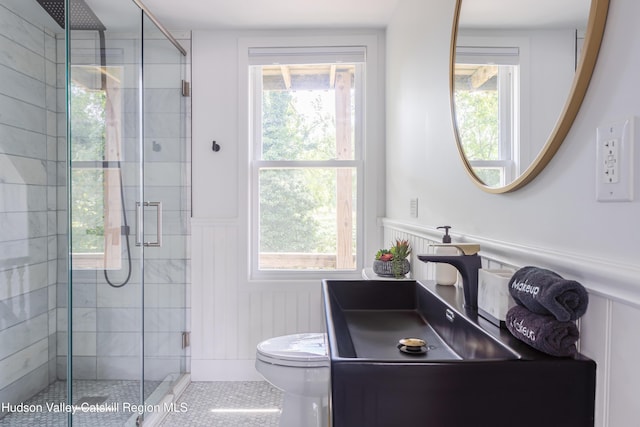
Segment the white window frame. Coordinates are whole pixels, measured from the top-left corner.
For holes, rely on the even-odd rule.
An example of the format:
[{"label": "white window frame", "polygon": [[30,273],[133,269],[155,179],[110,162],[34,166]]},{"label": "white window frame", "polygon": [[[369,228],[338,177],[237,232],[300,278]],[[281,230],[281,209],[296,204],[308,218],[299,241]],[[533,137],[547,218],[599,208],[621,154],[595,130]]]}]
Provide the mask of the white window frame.
[{"label": "white window frame", "polygon": [[[523,172],[522,167],[531,164],[528,151],[519,149],[529,144],[530,86],[530,39],[526,37],[475,36],[470,34],[458,36],[456,50],[464,57],[478,63],[485,61],[489,63],[511,65],[518,63],[517,71],[512,75],[503,75],[497,84],[512,87],[513,91],[499,91],[501,98],[500,103],[510,103],[513,109],[506,109],[500,108],[500,114],[509,114],[508,126],[500,127],[500,152],[501,160],[495,161],[469,161],[471,166],[484,168],[497,167],[505,170],[502,176],[505,182],[501,185],[505,185]],[[517,63],[508,57],[517,51]],[[504,137],[508,138],[511,143],[507,145],[502,143]]]},{"label": "white window frame", "polygon": [[[316,283],[316,279],[337,277],[342,278],[361,278],[363,267],[369,253],[375,254],[375,250],[380,244],[380,226],[377,219],[383,214],[381,202],[384,198],[384,189],[380,191],[380,174],[384,169],[384,119],[382,105],[384,92],[379,88],[383,78],[384,63],[379,51],[380,40],[384,40],[384,33],[375,31],[362,34],[338,34],[320,31],[317,35],[303,36],[299,34],[241,37],[238,42],[239,84],[239,129],[240,141],[248,141],[239,147],[239,186],[249,190],[246,198],[240,198],[239,220],[248,226],[239,230],[239,237],[247,244],[245,253],[241,248],[241,265],[246,265],[247,278],[248,282],[282,283],[292,280]],[[364,83],[362,119],[363,139],[360,156],[362,170],[358,176],[358,203],[362,205],[357,222],[358,240],[356,250],[356,269],[352,271],[339,270],[335,271],[327,270],[309,271],[287,270],[261,271],[257,269],[257,249],[253,237],[256,233],[252,220],[257,217],[256,195],[253,184],[251,163],[253,147],[249,130],[254,111],[249,102],[249,49],[256,47],[270,48],[284,47],[322,47],[329,48],[338,47],[361,46],[366,48],[366,61],[364,65]]]},{"label": "white window frame", "polygon": [[[295,48],[287,47],[283,48],[258,48],[250,49],[250,83],[251,127],[253,131],[251,135],[251,203],[251,264],[253,277],[266,277],[279,276],[285,273],[292,273],[315,276],[333,272],[356,271],[361,269],[362,231],[363,202],[361,196],[363,192],[363,162],[362,158],[364,103],[364,79],[363,64],[366,59],[366,52],[364,48],[337,47]],[[307,270],[289,269],[259,269],[259,239],[260,235],[259,224],[259,171],[266,168],[355,168],[357,184],[356,205],[356,260],[354,269],[342,270],[311,269]],[[293,160],[262,160],[262,114],[260,102],[252,102],[261,99],[263,91],[261,65],[285,64],[342,63],[356,63],[355,85],[354,160],[299,161]]]},{"label": "white window frame", "polygon": [[513,155],[518,151],[520,135],[516,124],[519,120],[519,107],[516,101],[519,94],[519,80],[518,75],[519,53],[518,48],[464,46],[459,46],[456,50],[456,63],[485,65],[494,65],[498,67],[497,83],[499,125],[498,134],[498,159],[492,160],[477,160],[469,159],[469,163],[473,168],[492,169],[498,169],[502,171],[500,185],[505,185],[513,180],[514,175],[519,168],[519,159]]}]

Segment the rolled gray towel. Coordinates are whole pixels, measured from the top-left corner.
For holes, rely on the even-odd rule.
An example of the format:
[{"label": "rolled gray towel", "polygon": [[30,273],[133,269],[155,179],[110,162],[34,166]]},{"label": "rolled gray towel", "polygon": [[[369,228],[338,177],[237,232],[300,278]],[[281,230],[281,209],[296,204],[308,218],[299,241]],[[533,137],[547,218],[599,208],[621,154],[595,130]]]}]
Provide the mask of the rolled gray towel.
[{"label": "rolled gray towel", "polygon": [[518,270],[511,278],[509,284],[509,291],[515,302],[535,313],[546,315],[550,314],[560,321],[575,320],[585,314],[588,304],[588,294],[585,288],[578,282],[564,279],[555,272],[537,267],[527,266]]},{"label": "rolled gray towel", "polygon": [[566,321],[558,321],[552,316],[533,313],[521,306],[515,305],[506,313],[506,324],[508,329],[513,336],[540,351],[553,356],[565,357],[574,355],[577,351],[575,344],[579,337],[579,332],[574,322]]}]

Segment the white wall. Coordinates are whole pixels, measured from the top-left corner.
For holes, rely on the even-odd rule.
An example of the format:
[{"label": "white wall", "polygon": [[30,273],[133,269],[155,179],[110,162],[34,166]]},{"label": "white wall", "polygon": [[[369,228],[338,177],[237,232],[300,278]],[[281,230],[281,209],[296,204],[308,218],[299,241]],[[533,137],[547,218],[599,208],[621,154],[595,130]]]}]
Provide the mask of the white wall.
[{"label": "white wall", "polygon": [[[370,119],[366,122],[365,179],[368,188],[365,192],[365,251],[370,254],[379,243],[380,228],[376,222],[384,208],[384,183],[383,162],[384,118],[383,113],[384,33],[380,31],[351,31],[197,31],[193,33],[193,149],[192,290],[192,331],[191,376],[194,381],[261,379],[254,368],[255,348],[260,341],[273,336],[324,330],[319,276],[306,280],[301,278],[275,281],[257,280],[249,278],[249,208],[248,75],[247,61],[239,56],[239,47],[251,40],[260,43],[292,37],[314,44],[335,42],[336,37],[344,37],[359,46],[367,40],[378,46],[367,53],[374,66],[367,69],[366,109]],[[222,147],[218,153],[210,150],[213,139]],[[350,276],[358,278],[361,272],[355,271]]]},{"label": "white wall", "polygon": [[466,176],[455,147],[449,110],[448,78],[449,38],[454,2],[427,2],[403,0],[387,32],[387,184],[387,217],[409,220],[408,201],[410,197],[420,196],[420,223],[432,225],[450,222],[458,232],[514,241],[605,258],[616,262],[638,265],[640,227],[634,226],[640,213],[640,198],[636,192],[636,202],[608,204],[595,202],[595,127],[633,115],[640,116],[640,107],[635,90],[640,57],[635,54],[640,43],[640,31],[634,17],[640,6],[632,0],[614,0],[611,5],[607,28],[598,64],[583,106],[565,142],[549,165],[533,183],[516,193],[498,196],[480,192]]},{"label": "white wall", "polygon": [[[400,234],[414,238],[418,244],[437,238],[433,228],[444,224],[453,225],[454,238],[481,241],[486,262],[520,266],[529,263],[550,267],[567,277],[579,279],[590,291],[590,309],[581,321],[581,351],[598,362],[596,409],[596,425],[616,427],[636,425],[640,410],[633,402],[640,389],[640,370],[636,362],[640,341],[632,326],[640,323],[640,223],[640,198],[637,172],[635,201],[630,203],[599,203],[595,201],[595,128],[633,115],[640,116],[637,85],[637,71],[640,67],[640,30],[636,22],[640,12],[640,4],[635,0],[612,0],[602,49],[589,90],[575,123],[557,154],[544,171],[525,188],[511,194],[495,195],[482,192],[468,178],[458,157],[451,128],[448,87],[449,45],[454,1],[401,0],[387,31],[387,216],[385,237]],[[408,200],[419,197],[419,216],[417,220],[409,217]],[[636,154],[640,152],[636,138]],[[636,155],[635,167],[640,165]]]},{"label": "white wall", "polygon": [[[397,235],[410,237],[422,249],[436,237],[434,226],[445,224],[454,225],[454,238],[481,240],[486,265],[523,266],[526,262],[552,268],[565,276],[579,280],[590,289],[590,308],[581,322],[580,350],[598,362],[596,426],[632,426],[640,411],[634,400],[639,391],[640,371],[636,362],[640,341],[630,328],[640,322],[639,241],[640,194],[633,203],[596,203],[595,198],[595,127],[633,115],[640,116],[636,76],[640,65],[640,31],[634,19],[640,15],[640,4],[634,0],[612,0],[603,47],[585,102],[562,147],[545,170],[527,187],[511,194],[493,195],[482,192],[468,178],[458,158],[451,128],[448,86],[449,42],[454,1],[401,0],[387,32],[386,127],[386,202],[385,241]],[[194,128],[193,167],[194,208],[193,230],[193,292],[192,374],[194,380],[258,378],[252,370],[255,343],[269,336],[322,328],[318,282],[255,283],[247,280],[246,157],[239,136],[237,46],[239,33],[228,32],[195,32],[193,36],[194,67],[193,78]],[[419,197],[419,218],[409,217],[409,199]],[[223,149],[214,155],[209,148],[215,138]]]}]

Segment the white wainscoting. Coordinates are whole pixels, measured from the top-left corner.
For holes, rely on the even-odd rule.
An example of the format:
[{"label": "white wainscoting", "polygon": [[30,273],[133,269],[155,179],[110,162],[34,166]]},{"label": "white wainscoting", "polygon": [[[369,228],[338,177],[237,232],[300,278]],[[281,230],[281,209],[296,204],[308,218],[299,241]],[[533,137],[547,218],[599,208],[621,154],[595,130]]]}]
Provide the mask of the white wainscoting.
[{"label": "white wainscoting", "polygon": [[191,377],[193,381],[233,381],[262,379],[254,369],[256,345],[265,338],[295,333],[324,331],[320,280],[300,281],[249,281],[246,259],[241,259],[246,244],[241,239],[237,220],[214,220],[192,219],[192,281],[191,304],[192,310],[191,353]]},{"label": "white wainscoting", "polygon": [[[637,403],[640,392],[640,366],[638,359],[640,352],[640,334],[636,331],[640,321],[640,269],[634,265],[619,265],[611,262],[538,248],[529,247],[472,236],[454,236],[455,241],[480,243],[484,268],[519,267],[530,265],[551,269],[566,278],[579,281],[588,289],[590,299],[588,311],[578,322],[580,332],[579,351],[597,362],[595,427],[637,427],[640,416],[640,407]],[[435,229],[383,218],[384,241],[389,242],[397,238],[408,239],[414,249],[412,256],[412,276],[418,279],[433,279],[433,268],[415,258],[417,254],[431,252],[430,244],[440,241],[441,232]]]}]

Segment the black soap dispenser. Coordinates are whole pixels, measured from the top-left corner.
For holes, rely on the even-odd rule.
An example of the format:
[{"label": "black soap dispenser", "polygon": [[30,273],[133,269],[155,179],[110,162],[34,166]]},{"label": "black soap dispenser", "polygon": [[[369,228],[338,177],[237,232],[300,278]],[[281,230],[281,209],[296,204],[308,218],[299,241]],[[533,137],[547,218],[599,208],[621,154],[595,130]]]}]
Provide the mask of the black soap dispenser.
[{"label": "black soap dispenser", "polygon": [[[458,274],[456,268],[451,265],[444,263],[436,263],[435,269],[436,283],[439,285],[451,286],[456,284]],[[446,246],[451,243],[451,237],[449,234],[450,225],[436,227],[438,229],[444,229],[445,233],[442,239],[443,245],[436,246],[435,250],[435,254],[440,255],[458,255],[458,249],[454,246]]]}]

